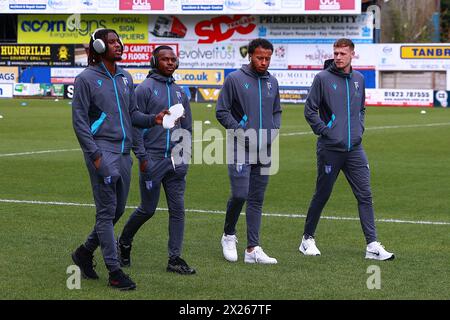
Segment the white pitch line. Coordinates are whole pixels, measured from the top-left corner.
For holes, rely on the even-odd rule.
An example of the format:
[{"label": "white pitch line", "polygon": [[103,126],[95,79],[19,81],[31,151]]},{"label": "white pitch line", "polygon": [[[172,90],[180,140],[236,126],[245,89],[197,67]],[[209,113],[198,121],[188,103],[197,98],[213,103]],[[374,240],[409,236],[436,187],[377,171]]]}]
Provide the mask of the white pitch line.
[{"label": "white pitch line", "polygon": [[70,152],[76,151],[80,151],[82,149],[78,148],[76,149],[68,149],[52,150],[34,151],[17,153],[1,154],[0,153],[0,157],[9,157],[27,155],[42,154],[51,153]]},{"label": "white pitch line", "polygon": [[[446,122],[448,123],[438,123],[426,124],[406,125],[384,126],[371,127],[367,127],[366,130],[384,130],[393,129],[414,128],[429,127],[446,126],[450,126],[450,122]],[[280,136],[292,136],[309,135],[313,135],[314,133],[310,130],[306,131],[305,131],[286,133],[281,133]],[[194,143],[203,142],[208,142],[213,140],[216,141],[220,141],[225,139],[223,138],[218,138],[216,139],[209,139],[207,140],[203,139],[193,140]]]},{"label": "white pitch line", "polygon": [[[406,125],[385,126],[369,127],[367,127],[366,130],[384,130],[393,129],[414,128],[432,127],[445,126],[450,126],[450,122],[446,122],[448,123],[436,123],[426,124]],[[281,134],[281,136],[288,136],[309,135],[314,133],[311,131],[305,131],[301,132],[297,132],[287,133]]]},{"label": "white pitch line", "polygon": [[[366,130],[384,130],[391,129],[414,128],[431,127],[446,126],[450,126],[450,122],[446,123],[437,123],[427,124],[407,125],[385,126],[371,127],[367,127]],[[52,153],[69,152],[78,151],[82,150],[78,148],[76,149],[71,149],[51,150],[37,151],[17,153],[1,154],[0,153],[0,157],[7,157],[27,155]],[[307,135],[311,135],[314,133],[311,131],[305,131],[301,132],[283,133],[279,136],[296,136]],[[202,139],[192,140],[193,143],[205,142],[216,141],[223,141],[225,138],[216,138],[212,139],[207,139],[209,140]]]},{"label": "white pitch line", "polygon": [[447,123],[438,123],[424,124],[408,125],[388,126],[371,127],[365,128],[368,130],[376,130],[393,129],[412,128],[430,127],[445,126],[449,126],[450,124],[450,122],[445,122]]},{"label": "white pitch line", "polygon": [[[67,202],[49,201],[25,200],[0,199],[0,203],[28,204],[37,205],[63,206],[86,207],[95,207],[95,204]],[[377,222],[393,223],[404,224],[427,225],[450,225],[450,222],[430,221],[413,221],[409,220],[389,219],[376,219]],[[307,215],[299,214],[291,214],[269,213],[263,213],[264,216],[275,217],[298,218],[305,218]],[[350,221],[359,221],[359,218],[351,217],[322,216],[321,218],[327,220]],[[225,214],[225,211],[215,210],[189,209],[185,209],[186,212],[202,213],[215,214]],[[167,211],[167,208],[157,208],[156,211]],[[127,209],[133,209],[138,206],[126,206]]]}]

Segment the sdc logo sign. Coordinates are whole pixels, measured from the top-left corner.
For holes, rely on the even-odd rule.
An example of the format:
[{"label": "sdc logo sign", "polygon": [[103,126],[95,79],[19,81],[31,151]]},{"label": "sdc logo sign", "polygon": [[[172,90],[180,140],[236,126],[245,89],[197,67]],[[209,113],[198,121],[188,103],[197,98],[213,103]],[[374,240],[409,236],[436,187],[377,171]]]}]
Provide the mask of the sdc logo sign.
[{"label": "sdc logo sign", "polygon": [[[198,23],[195,27],[195,33],[201,38],[197,43],[211,43],[223,41],[228,39],[232,37],[236,32],[242,35],[248,34],[254,31],[256,27],[255,18],[248,15],[235,15],[231,17],[229,16],[219,16],[214,18],[210,20],[205,20]],[[222,30],[225,28],[225,31]]]}]

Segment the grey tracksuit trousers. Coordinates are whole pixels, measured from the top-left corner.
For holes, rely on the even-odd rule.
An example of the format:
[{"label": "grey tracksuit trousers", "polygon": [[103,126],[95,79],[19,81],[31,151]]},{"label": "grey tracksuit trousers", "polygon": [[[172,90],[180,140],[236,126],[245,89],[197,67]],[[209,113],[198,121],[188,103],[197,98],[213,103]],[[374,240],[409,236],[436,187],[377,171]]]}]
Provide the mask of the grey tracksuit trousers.
[{"label": "grey tracksuit trousers", "polygon": [[335,182],[341,170],[343,171],[347,179],[358,202],[358,208],[360,220],[367,244],[377,240],[376,229],[374,219],[374,212],[372,202],[372,195],[370,187],[370,174],[368,161],[363,147],[361,146],[349,152],[330,151],[318,145],[317,152],[317,175],[316,190],[310,205],[307,216],[304,231],[304,235],[313,236],[320,218],[321,213],[331,194]]},{"label": "grey tracksuit trousers", "polygon": [[228,164],[228,171],[231,187],[231,196],[228,201],[224,229],[224,233],[228,235],[234,235],[236,232],[236,226],[244,203],[247,202],[246,214],[247,230],[247,247],[254,247],[259,245],[259,233],[261,222],[263,204],[265,191],[269,180],[269,176],[261,174],[261,164],[245,164],[241,165],[233,164]]},{"label": "grey tracksuit trousers", "polygon": [[126,224],[120,237],[121,243],[126,245],[131,244],[135,235],[141,226],[154,215],[159,199],[162,184],[164,188],[166,196],[169,212],[169,237],[168,246],[169,258],[181,257],[184,232],[185,215],[184,202],[184,195],[186,182],[185,179],[189,165],[184,164],[173,166],[172,162],[170,158],[164,158],[162,159],[150,159],[146,172],[140,172],[140,181],[141,203],[139,207],[133,212]]},{"label": "grey tracksuit trousers", "polygon": [[112,272],[120,268],[114,234],[114,224],[117,222],[124,212],[130,185],[132,161],[130,154],[112,153],[107,151],[103,151],[100,167],[97,171],[94,166],[92,161],[85,153],[85,159],[90,177],[96,208],[96,216],[94,229],[88,237],[84,245],[89,251],[94,252],[96,248],[100,245],[102,253],[107,269]]}]

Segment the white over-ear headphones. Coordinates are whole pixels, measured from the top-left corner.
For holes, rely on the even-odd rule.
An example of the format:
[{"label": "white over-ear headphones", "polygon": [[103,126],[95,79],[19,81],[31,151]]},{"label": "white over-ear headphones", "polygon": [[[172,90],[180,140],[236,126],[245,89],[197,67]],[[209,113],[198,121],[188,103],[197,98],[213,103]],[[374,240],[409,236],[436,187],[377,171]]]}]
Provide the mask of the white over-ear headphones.
[{"label": "white over-ear headphones", "polygon": [[93,32],[91,38],[92,36],[93,44],[93,48],[96,53],[101,54],[105,52],[106,50],[106,46],[103,40],[101,39],[96,39],[95,36],[98,31],[103,29],[105,28],[98,28]]},{"label": "white over-ear headphones", "polygon": [[[93,41],[93,48],[96,53],[101,54],[105,53],[107,49],[107,47],[103,40],[101,39],[96,39],[95,37],[96,33],[100,30],[104,30],[106,28],[98,28],[93,32],[91,36]],[[124,46],[122,41],[118,34],[116,33],[119,39],[119,43],[121,44],[122,48],[122,50]]]}]

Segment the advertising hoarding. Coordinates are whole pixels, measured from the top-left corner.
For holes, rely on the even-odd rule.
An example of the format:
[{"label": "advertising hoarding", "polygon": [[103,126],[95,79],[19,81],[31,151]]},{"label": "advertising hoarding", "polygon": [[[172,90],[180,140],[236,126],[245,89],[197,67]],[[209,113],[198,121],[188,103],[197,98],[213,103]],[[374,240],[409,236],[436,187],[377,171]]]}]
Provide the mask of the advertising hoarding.
[{"label": "advertising hoarding", "polygon": [[450,59],[450,46],[444,46],[446,45],[441,46],[431,45],[400,45],[400,55],[402,59]]},{"label": "advertising hoarding", "polygon": [[175,41],[180,42],[196,42],[200,44],[206,44],[219,43],[227,41],[249,41],[255,38],[262,37],[267,39],[274,43],[333,43],[336,39],[345,37],[351,39],[356,43],[373,43],[373,24],[366,14],[358,15],[327,15],[323,16],[303,15],[276,15],[240,15],[202,16],[191,16],[157,15],[149,17],[149,38],[151,42],[171,42]]},{"label": "advertising hoarding", "polygon": [[222,86],[224,81],[224,70],[207,70],[185,69],[177,69],[173,75],[175,80],[178,85],[203,86]]},{"label": "advertising hoarding", "polygon": [[56,84],[73,84],[75,80],[75,77],[85,69],[83,68],[51,68],[51,83]]},{"label": "advertising hoarding", "polygon": [[[150,60],[152,53],[154,49],[163,44],[155,43],[149,44],[124,44],[124,49],[121,61],[117,62],[119,66],[126,67],[150,67]],[[88,53],[89,49],[87,44],[83,45],[79,44],[75,46],[75,66],[88,66]],[[164,43],[164,45],[170,46],[178,56],[179,53],[179,48],[178,44],[174,43]]]},{"label": "advertising hoarding", "polygon": [[18,43],[29,43],[33,44],[37,43],[52,44],[80,44],[89,43],[91,35],[97,28],[110,28],[116,30],[124,43],[148,43],[148,15],[97,15],[87,14],[81,16],[78,21],[73,16],[65,15],[18,15]]},{"label": "advertising hoarding", "polygon": [[361,0],[0,0],[0,7],[4,13],[37,13],[50,14],[67,12],[81,14],[91,13],[114,14],[120,13],[129,14],[155,14],[159,13],[183,15],[233,14],[303,14],[312,15],[335,14],[359,14],[361,10]]},{"label": "advertising hoarding", "polygon": [[198,90],[197,101],[200,102],[208,102],[217,101],[220,93],[220,88],[199,88]]},{"label": "advertising hoarding", "polygon": [[0,44],[0,65],[15,66],[73,66],[74,62],[74,45],[60,45],[38,44]]},{"label": "advertising hoarding", "polygon": [[338,12],[342,14],[347,13],[353,13],[356,11],[361,9],[361,1],[347,0],[304,0],[305,10],[306,14],[326,14],[329,12],[334,13]]},{"label": "advertising hoarding", "polygon": [[41,95],[40,84],[32,83],[18,83],[14,85],[14,96],[39,96]]},{"label": "advertising hoarding", "polygon": [[270,70],[270,72],[278,81],[280,87],[308,88],[312,85],[315,75],[321,71],[319,70]]},{"label": "advertising hoarding", "polygon": [[434,104],[436,107],[440,107],[445,108],[450,107],[450,91],[440,90],[434,92]]},{"label": "advertising hoarding", "polygon": [[448,69],[446,73],[446,88],[449,92],[450,90],[450,69]]},{"label": "advertising hoarding", "polygon": [[14,88],[14,84],[10,83],[0,83],[0,98],[12,98],[13,96]]},{"label": "advertising hoarding", "polygon": [[437,49],[435,44],[423,44],[419,45],[415,44],[379,44],[373,49],[377,51],[372,53],[375,64],[380,71],[386,70],[409,71],[415,71],[450,70],[450,44],[442,44]]},{"label": "advertising hoarding", "polygon": [[0,67],[0,83],[13,83],[18,82],[19,76],[19,72],[18,67]]},{"label": "advertising hoarding", "polygon": [[433,107],[434,102],[433,95],[434,97],[433,90],[424,90],[416,89],[418,90],[404,89],[366,89],[366,105],[371,106],[398,106],[409,107],[413,106],[422,107]]},{"label": "advertising hoarding", "polygon": [[280,89],[280,99],[281,103],[292,103],[296,104],[301,103],[305,103],[307,95],[308,95],[309,91],[309,89]]}]

